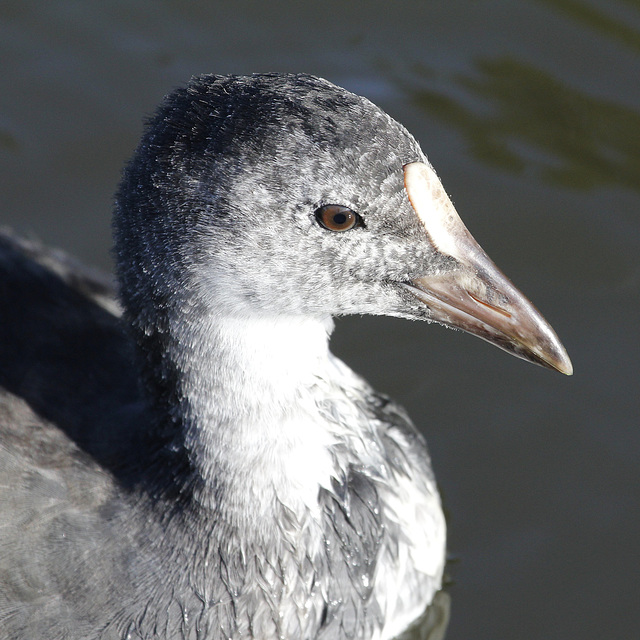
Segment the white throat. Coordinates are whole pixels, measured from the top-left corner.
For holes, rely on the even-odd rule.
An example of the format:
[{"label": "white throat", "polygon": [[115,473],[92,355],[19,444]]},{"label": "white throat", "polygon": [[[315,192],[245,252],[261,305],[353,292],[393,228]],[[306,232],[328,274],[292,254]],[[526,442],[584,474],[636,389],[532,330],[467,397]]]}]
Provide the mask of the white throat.
[{"label": "white throat", "polygon": [[231,504],[237,504],[239,513],[255,513],[258,505],[269,511],[269,494],[295,511],[306,505],[317,509],[318,486],[329,483],[333,468],[329,448],[333,440],[324,423],[319,419],[313,397],[313,387],[329,376],[328,368],[332,366],[327,342],[333,325],[331,318],[320,318],[258,315],[251,317],[234,316],[201,318],[199,323],[183,323],[184,333],[178,341],[180,353],[173,354],[175,362],[180,362],[184,398],[181,410],[185,420],[185,442],[192,460],[205,480],[238,492]]}]

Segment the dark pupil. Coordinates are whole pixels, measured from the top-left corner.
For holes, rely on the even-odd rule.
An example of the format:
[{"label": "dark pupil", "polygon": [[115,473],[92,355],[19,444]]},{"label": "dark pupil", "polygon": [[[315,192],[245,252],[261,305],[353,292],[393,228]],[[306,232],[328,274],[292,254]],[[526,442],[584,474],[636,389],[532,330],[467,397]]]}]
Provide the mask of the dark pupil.
[{"label": "dark pupil", "polygon": [[333,222],[337,225],[339,226],[345,224],[347,221],[347,215],[343,213],[336,213],[333,217]]}]

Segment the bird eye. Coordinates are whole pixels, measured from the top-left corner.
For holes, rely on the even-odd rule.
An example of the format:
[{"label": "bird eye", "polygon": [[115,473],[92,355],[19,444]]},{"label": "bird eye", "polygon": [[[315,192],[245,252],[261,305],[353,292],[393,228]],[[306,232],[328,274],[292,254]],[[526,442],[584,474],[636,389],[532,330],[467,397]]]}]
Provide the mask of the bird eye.
[{"label": "bird eye", "polygon": [[346,207],[338,205],[326,205],[317,209],[315,213],[316,218],[320,225],[326,229],[331,231],[338,232],[347,231],[357,226],[363,226],[362,220],[357,213]]}]

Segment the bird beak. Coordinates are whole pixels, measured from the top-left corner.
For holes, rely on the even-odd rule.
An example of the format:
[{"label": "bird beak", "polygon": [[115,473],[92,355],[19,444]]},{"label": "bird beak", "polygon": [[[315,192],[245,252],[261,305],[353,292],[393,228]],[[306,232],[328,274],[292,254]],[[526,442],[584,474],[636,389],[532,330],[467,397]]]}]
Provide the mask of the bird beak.
[{"label": "bird beak", "polygon": [[434,171],[426,163],[414,162],[404,166],[405,189],[411,204],[425,229],[431,243],[440,253],[452,257],[456,266],[436,274],[417,278],[404,286],[428,307],[434,320],[449,327],[460,329],[477,336],[521,358],[569,375],[573,373],[571,361],[554,331],[530,302],[495,265],[471,235],[462,222]]}]

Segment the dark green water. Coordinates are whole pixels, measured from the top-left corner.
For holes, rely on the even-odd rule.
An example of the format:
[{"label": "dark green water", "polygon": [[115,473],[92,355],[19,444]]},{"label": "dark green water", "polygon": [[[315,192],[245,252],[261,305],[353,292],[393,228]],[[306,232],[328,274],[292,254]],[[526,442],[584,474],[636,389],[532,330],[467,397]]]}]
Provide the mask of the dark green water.
[{"label": "dark green water", "polygon": [[142,121],[167,91],[197,72],[240,73],[277,70],[314,72],[371,98],[409,128],[423,145],[467,225],[487,251],[553,324],[574,359],[575,376],[568,378],[525,364],[479,341],[435,327],[385,319],[351,318],[339,321],[333,348],[378,387],[402,401],[427,435],[450,518],[450,550],[454,556],[450,640],[484,640],[637,638],[639,633],[640,445],[638,386],[640,370],[640,2],[629,0],[552,0],[413,2],[234,3],[150,2],[39,2],[25,0],[0,4],[0,223],[28,232],[100,266],[108,267],[110,201],[122,164],[137,143]]}]

